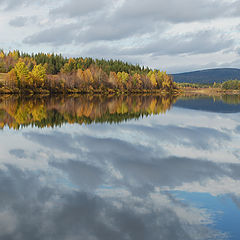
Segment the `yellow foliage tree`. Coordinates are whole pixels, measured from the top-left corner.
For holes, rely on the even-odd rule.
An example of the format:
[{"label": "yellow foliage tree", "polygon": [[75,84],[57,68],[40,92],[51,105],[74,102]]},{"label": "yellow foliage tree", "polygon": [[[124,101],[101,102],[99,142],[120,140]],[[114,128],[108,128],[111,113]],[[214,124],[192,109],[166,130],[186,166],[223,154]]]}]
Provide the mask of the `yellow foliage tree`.
[{"label": "yellow foliage tree", "polygon": [[5,56],[4,52],[2,50],[0,53],[0,57],[2,60]]},{"label": "yellow foliage tree", "polygon": [[18,86],[18,82],[17,75],[15,69],[12,69],[11,71],[7,73],[6,80],[6,85],[9,87],[14,88]]},{"label": "yellow foliage tree", "polygon": [[139,89],[143,88],[142,87],[141,75],[137,73],[136,72],[133,76],[133,83],[135,87],[135,88]]},{"label": "yellow foliage tree", "polygon": [[14,68],[14,69],[16,73],[18,83],[18,87],[21,88],[23,86],[27,86],[25,85],[29,84],[30,79],[29,72],[28,68],[27,67],[24,62],[20,59],[16,64]]},{"label": "yellow foliage tree", "polygon": [[87,69],[84,71],[84,75],[85,81],[89,83],[90,84],[92,84],[94,82],[92,74],[90,70],[91,69]]},{"label": "yellow foliage tree", "polygon": [[30,74],[31,82],[33,83],[34,87],[40,88],[44,86],[44,82],[45,83],[47,78],[46,74],[46,70],[45,67],[40,64],[39,65],[35,65],[33,69]]},{"label": "yellow foliage tree", "polygon": [[157,84],[155,73],[152,73],[150,77],[150,79],[151,83],[154,88],[158,85]]}]

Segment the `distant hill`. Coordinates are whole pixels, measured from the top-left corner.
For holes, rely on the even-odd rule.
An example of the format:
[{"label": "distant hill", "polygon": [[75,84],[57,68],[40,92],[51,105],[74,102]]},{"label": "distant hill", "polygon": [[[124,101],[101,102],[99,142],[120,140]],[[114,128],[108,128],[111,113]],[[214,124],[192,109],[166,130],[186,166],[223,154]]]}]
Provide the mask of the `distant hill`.
[{"label": "distant hill", "polygon": [[220,83],[228,80],[232,80],[236,79],[240,80],[240,69],[232,68],[219,68],[217,69],[210,69],[183,73],[175,74],[171,74],[173,77],[175,82],[182,83],[186,82],[189,83],[202,83],[207,84],[217,82],[215,83]]}]

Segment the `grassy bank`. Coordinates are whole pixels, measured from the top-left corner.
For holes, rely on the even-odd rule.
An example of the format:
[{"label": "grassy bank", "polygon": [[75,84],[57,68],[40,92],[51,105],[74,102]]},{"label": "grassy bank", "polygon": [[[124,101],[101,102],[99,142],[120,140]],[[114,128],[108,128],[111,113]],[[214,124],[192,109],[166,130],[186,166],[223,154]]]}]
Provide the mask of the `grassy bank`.
[{"label": "grassy bank", "polygon": [[221,88],[211,88],[213,87],[205,88],[195,88],[187,87],[185,88],[180,88],[180,91],[185,94],[198,94],[202,95],[219,96],[225,94],[236,95],[240,95],[240,90],[229,90],[231,89],[226,90]]}]

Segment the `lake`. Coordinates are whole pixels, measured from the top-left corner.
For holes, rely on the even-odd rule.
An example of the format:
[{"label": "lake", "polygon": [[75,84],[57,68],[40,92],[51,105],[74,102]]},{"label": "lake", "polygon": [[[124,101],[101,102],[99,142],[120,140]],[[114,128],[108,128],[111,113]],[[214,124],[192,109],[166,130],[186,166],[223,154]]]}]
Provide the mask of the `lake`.
[{"label": "lake", "polygon": [[0,97],[0,234],[0,239],[23,240],[75,240],[79,239],[88,240],[146,240],[184,240],[223,239],[236,240],[240,239],[240,147],[240,96],[220,96],[216,97],[198,96],[135,96],[84,96],[23,98],[11,96]]}]

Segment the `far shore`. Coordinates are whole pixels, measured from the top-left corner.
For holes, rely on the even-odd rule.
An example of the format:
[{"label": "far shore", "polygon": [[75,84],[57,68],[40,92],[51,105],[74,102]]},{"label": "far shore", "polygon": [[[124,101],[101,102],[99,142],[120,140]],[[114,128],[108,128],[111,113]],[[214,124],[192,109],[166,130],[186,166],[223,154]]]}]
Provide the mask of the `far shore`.
[{"label": "far shore", "polygon": [[203,95],[214,96],[219,96],[224,94],[227,95],[240,95],[240,90],[226,90],[219,88],[211,88],[213,87],[205,88],[195,88],[187,87],[185,88],[180,88],[181,92],[185,94]]}]

